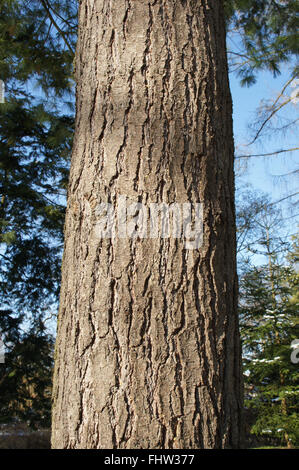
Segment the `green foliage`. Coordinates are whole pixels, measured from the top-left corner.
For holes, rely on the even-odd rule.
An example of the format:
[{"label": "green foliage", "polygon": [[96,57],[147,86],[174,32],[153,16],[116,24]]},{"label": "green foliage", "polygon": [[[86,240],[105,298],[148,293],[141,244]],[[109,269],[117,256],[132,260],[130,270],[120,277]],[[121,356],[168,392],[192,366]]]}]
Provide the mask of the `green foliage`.
[{"label": "green foliage", "polygon": [[[51,1],[51,8],[48,1],[33,0],[29,2],[22,0],[1,0],[0,5],[0,63],[1,77],[5,82],[13,77],[17,80],[24,83],[33,77],[47,95],[53,90],[56,96],[63,96],[66,90],[72,91],[73,85],[71,80],[73,55],[76,38],[76,21],[77,2],[73,0]],[[50,20],[48,10],[44,7],[48,5],[54,23]],[[67,47],[62,37],[66,39],[68,45]]]},{"label": "green foliage", "polygon": [[298,306],[298,299],[295,301],[294,294],[298,291],[299,283],[299,276],[294,265],[290,261],[294,254],[294,245],[286,256],[280,262],[277,254],[279,247],[274,245],[274,241],[265,235],[267,261],[266,265],[249,267],[242,277],[240,284],[240,307],[241,333],[243,345],[246,398],[245,404],[255,412],[256,420],[251,430],[253,434],[266,436],[278,439],[288,445],[299,445],[299,412],[298,401],[299,391],[298,387],[299,373],[298,364],[291,363],[291,342],[299,337]]},{"label": "green foliage", "polygon": [[53,339],[45,332],[45,318],[56,314],[58,300],[66,191],[74,125],[74,83],[72,77],[73,50],[76,38],[76,1],[61,1],[37,1],[1,0],[0,5],[0,77],[5,83],[5,103],[0,106],[0,328],[6,347],[5,364],[0,364],[1,421],[7,421],[16,418],[27,421],[32,426],[50,426],[50,404],[53,345]]},{"label": "green foliage", "polygon": [[226,0],[225,5],[228,22],[228,28],[239,36],[242,46],[242,55],[243,60],[237,69],[241,79],[241,83],[248,86],[256,82],[257,76],[257,72],[261,70],[270,70],[274,76],[278,75],[282,64],[289,62],[293,65],[292,76],[298,76],[298,62],[299,44],[298,40],[299,18],[299,4],[297,0]]},{"label": "green foliage", "polygon": [[[63,33],[70,48],[74,47],[76,20],[76,3],[68,1],[62,2],[51,2],[51,18],[56,18],[53,25],[46,9],[48,2],[33,1],[29,2],[11,0],[0,2],[0,78],[5,81],[6,90],[5,103],[0,105],[0,241],[1,245],[0,256],[0,298],[3,305],[13,310],[17,316],[42,316],[57,303],[60,280],[60,270],[66,190],[73,133],[73,109],[67,109],[69,99],[73,100],[72,60],[73,54],[61,37]],[[59,20],[64,16],[66,20]]]},{"label": "green foliage", "polygon": [[24,332],[21,327],[23,316],[16,317],[10,310],[1,310],[0,315],[0,327],[5,340],[5,363],[0,366],[0,422],[6,423],[16,419],[27,422],[33,428],[50,426],[51,406],[51,381],[53,361],[53,338],[45,332],[42,323],[37,322]]}]

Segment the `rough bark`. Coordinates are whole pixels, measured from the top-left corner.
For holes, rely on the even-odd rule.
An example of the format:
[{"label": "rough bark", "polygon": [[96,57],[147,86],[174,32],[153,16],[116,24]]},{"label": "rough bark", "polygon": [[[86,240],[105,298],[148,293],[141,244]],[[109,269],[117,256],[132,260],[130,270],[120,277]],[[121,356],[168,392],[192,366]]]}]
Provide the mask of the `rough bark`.
[{"label": "rough bark", "polygon": [[[237,311],[232,114],[226,57],[224,20],[221,2],[208,0],[81,0],[79,12],[79,36],[76,55],[77,102],[76,127],[69,184],[61,294],[55,364],[52,444],[54,448],[215,448],[236,447],[240,445],[242,401],[241,397],[240,352]],[[131,202],[203,203],[204,236],[202,248],[194,250],[185,249],[184,240],[172,238],[131,238],[99,239],[94,229],[96,218],[93,209],[99,201],[117,205],[118,195],[126,195]]]}]

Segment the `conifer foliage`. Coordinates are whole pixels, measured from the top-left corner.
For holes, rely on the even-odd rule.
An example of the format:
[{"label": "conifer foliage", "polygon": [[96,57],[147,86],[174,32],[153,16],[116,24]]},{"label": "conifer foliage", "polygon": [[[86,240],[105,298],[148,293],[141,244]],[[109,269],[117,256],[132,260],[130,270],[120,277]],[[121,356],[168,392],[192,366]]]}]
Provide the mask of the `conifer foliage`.
[{"label": "conifer foliage", "polygon": [[[298,299],[296,295],[299,286],[298,267],[294,262],[298,255],[298,240],[294,239],[291,246],[277,239],[277,226],[262,222],[260,236],[254,252],[266,257],[266,263],[256,266],[249,265],[241,277],[240,288],[240,308],[241,334],[243,341],[244,371],[245,383],[245,406],[252,411],[255,418],[251,431],[254,435],[270,438],[275,442],[288,447],[298,446],[299,441],[298,390],[298,385],[299,374],[298,365],[291,360],[292,342],[299,336],[298,321]],[[261,216],[266,218],[264,210]]]},{"label": "conifer foliage", "polygon": [[[0,104],[0,260],[0,298],[1,302],[0,317],[0,327],[7,350],[5,365],[1,365],[1,415],[7,417],[16,415],[28,418],[32,424],[37,418],[27,397],[22,400],[24,384],[34,381],[39,384],[34,392],[35,404],[40,403],[41,407],[38,413],[41,422],[49,424],[49,398],[44,397],[45,390],[49,385],[51,374],[48,363],[52,361],[52,339],[46,334],[43,320],[56,312],[60,280],[60,266],[63,236],[65,197],[73,129],[73,109],[68,106],[68,100],[73,101],[72,67],[76,20],[75,2],[51,2],[51,9],[47,1],[10,1],[0,1],[0,77],[5,84],[5,102]],[[23,403],[21,408],[15,404]]]},{"label": "conifer foliage", "polygon": [[228,27],[232,35],[237,35],[242,45],[242,50],[233,51],[235,60],[231,62],[238,62],[237,70],[243,84],[248,86],[256,82],[259,70],[270,70],[275,76],[280,73],[282,64],[291,63],[292,71],[292,77],[298,76],[298,62],[299,46],[298,39],[299,17],[299,5],[297,0],[226,0],[226,9],[228,20]]}]

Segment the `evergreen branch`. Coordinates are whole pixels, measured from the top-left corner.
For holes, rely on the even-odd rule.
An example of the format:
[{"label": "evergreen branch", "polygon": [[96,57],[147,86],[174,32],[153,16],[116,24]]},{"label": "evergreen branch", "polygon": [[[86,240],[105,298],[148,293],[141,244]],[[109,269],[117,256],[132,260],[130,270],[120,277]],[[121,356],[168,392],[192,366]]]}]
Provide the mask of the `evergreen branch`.
[{"label": "evergreen branch", "polygon": [[49,4],[48,3],[48,7],[52,10],[55,15],[65,23],[66,23],[67,26],[72,29],[75,29],[75,25],[73,24],[68,20],[64,18]]},{"label": "evergreen branch", "polygon": [[65,33],[63,31],[59,26],[55,20],[50,10],[51,8],[47,0],[40,0],[45,9],[48,16],[53,25],[59,33],[71,53],[74,55],[75,53],[72,48],[67,38]]}]

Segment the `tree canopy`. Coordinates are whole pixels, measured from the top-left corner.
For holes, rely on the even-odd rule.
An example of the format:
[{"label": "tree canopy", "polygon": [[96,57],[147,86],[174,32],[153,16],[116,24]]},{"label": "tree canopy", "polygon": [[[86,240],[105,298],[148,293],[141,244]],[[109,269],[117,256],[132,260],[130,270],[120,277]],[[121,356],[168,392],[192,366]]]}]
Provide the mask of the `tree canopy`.
[{"label": "tree canopy", "polygon": [[289,62],[292,64],[292,77],[298,76],[298,63],[299,45],[298,41],[299,13],[299,6],[297,0],[284,0],[280,1],[270,0],[226,0],[226,9],[228,20],[228,30],[231,35],[237,35],[239,39],[238,44],[241,50],[229,51],[235,56],[232,60],[232,67],[235,68],[241,79],[241,83],[245,85],[250,85],[256,82],[259,70],[270,70],[274,76],[280,73],[282,65]]}]

